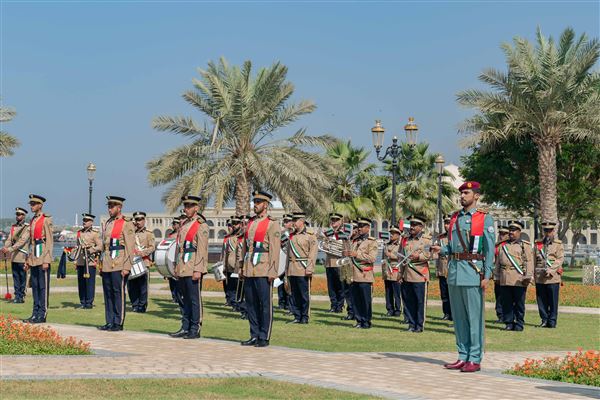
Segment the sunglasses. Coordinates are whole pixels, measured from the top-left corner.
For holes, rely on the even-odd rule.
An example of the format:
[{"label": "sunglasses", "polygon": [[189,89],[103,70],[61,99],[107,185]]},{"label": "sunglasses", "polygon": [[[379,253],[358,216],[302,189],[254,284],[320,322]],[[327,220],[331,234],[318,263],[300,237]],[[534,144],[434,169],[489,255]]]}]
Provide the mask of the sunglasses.
[{"label": "sunglasses", "polygon": [[135,218],[136,223],[137,222],[142,221],[145,219],[143,218]]}]

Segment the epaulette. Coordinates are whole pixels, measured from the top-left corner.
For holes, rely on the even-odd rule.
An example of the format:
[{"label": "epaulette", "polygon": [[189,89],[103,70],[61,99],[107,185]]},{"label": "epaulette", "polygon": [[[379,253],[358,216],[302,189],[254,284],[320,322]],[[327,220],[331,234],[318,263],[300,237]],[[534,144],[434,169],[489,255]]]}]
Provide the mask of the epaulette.
[{"label": "epaulette", "polygon": [[51,218],[51,215],[45,213],[41,214],[45,216],[43,217]]},{"label": "epaulette", "polygon": [[477,211],[482,213],[487,214],[489,213],[489,209],[485,208],[479,208],[478,206]]},{"label": "epaulette", "polygon": [[307,228],[306,231],[306,233],[310,235],[314,235],[316,233],[311,229]]},{"label": "epaulette", "polygon": [[562,244],[562,241],[559,239],[555,239],[554,238],[553,243]]},{"label": "epaulette", "polygon": [[127,222],[131,222],[132,221],[129,217],[123,216],[123,219]]},{"label": "epaulette", "polygon": [[276,221],[276,219],[269,215],[266,217],[272,221]]},{"label": "epaulette", "polygon": [[22,225],[26,226],[30,226],[31,225],[27,222],[26,222]]},{"label": "epaulette", "polygon": [[376,240],[374,237],[370,236],[366,239],[369,240]]},{"label": "epaulette", "polygon": [[530,242],[526,240],[524,240],[522,239],[521,241],[526,244],[531,245],[531,242]]},{"label": "epaulette", "polygon": [[98,233],[101,231],[99,229],[93,228],[92,227],[92,232]]}]

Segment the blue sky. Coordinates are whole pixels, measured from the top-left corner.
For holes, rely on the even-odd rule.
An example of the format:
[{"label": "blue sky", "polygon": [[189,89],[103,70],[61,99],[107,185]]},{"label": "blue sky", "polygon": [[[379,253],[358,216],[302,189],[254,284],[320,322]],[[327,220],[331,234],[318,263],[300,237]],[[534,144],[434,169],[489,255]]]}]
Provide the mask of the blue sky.
[{"label": "blue sky", "polygon": [[[30,191],[48,197],[47,209],[59,225],[73,221],[75,213],[87,210],[87,183],[85,167],[91,160],[98,166],[94,195],[94,213],[105,213],[104,195],[117,194],[127,197],[126,210],[163,211],[160,199],[163,188],[152,188],[146,183],[146,161],[185,141],[181,138],[151,130],[150,122],[157,115],[191,115],[200,123],[204,118],[180,98],[183,92],[191,88],[191,79],[197,76],[196,69],[223,56],[236,65],[249,58],[257,68],[278,60],[289,67],[289,79],[296,85],[296,99],[314,100],[319,109],[299,122],[312,134],[330,133],[371,149],[370,129],[378,117],[386,128],[387,144],[394,134],[403,137],[402,127],[412,115],[420,127],[419,139],[430,143],[432,151],[442,152],[448,162],[458,163],[463,150],[458,145],[457,125],[470,113],[457,106],[454,95],[460,90],[479,86],[477,76],[484,67],[505,68],[499,45],[517,35],[532,38],[538,24],[546,34],[557,36],[567,25],[596,38],[599,34],[599,5],[597,1],[533,2],[245,2],[1,2],[1,71],[0,94],[3,104],[16,108],[18,117],[1,128],[18,137],[22,143],[15,156],[0,161],[0,215],[12,217],[14,206],[25,206]],[[291,133],[296,126],[278,133],[283,136]]]}]

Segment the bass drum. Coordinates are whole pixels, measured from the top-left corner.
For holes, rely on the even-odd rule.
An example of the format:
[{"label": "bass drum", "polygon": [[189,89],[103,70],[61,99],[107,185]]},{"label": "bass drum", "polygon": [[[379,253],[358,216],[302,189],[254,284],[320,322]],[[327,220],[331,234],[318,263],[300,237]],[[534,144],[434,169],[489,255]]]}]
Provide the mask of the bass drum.
[{"label": "bass drum", "polygon": [[164,277],[176,279],[175,275],[176,255],[176,239],[166,239],[159,243],[156,249],[155,254],[155,264],[159,273]]}]

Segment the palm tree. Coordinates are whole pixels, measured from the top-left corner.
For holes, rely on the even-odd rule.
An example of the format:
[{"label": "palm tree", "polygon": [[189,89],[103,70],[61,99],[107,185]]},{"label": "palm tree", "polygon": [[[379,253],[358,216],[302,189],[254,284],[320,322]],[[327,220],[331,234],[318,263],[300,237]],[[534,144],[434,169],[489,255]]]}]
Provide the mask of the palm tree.
[{"label": "palm tree", "polygon": [[[438,174],[436,170],[435,159],[440,155],[428,152],[429,147],[428,143],[418,143],[414,147],[404,142],[401,146],[396,174],[398,185],[398,200],[396,206],[397,215],[421,214],[437,225],[436,220],[437,212]],[[443,178],[441,188],[442,192],[442,214],[448,214],[457,207],[452,198],[456,191],[448,180]],[[385,199],[386,209],[386,215],[391,215],[391,178],[387,176],[382,192]],[[446,178],[453,178],[452,174],[444,169],[442,176]],[[388,159],[385,170],[391,173],[392,163]]]},{"label": "palm tree", "polygon": [[251,189],[262,189],[274,192],[288,209],[300,208],[317,213],[327,208],[329,202],[326,190],[331,184],[334,164],[325,156],[314,151],[319,148],[327,148],[337,141],[331,135],[308,136],[303,128],[299,129],[289,138],[276,137],[277,131],[298,120],[301,116],[312,112],[316,107],[311,101],[289,102],[295,88],[286,78],[288,68],[278,62],[267,68],[263,68],[253,77],[251,61],[246,61],[241,67],[231,66],[222,58],[219,63],[209,62],[207,70],[199,70],[200,79],[193,79],[194,89],[184,93],[183,98],[207,117],[215,126],[210,130],[206,123],[202,127],[188,117],[159,116],[153,120],[153,127],[160,131],[167,131],[185,136],[191,141],[148,162],[149,181],[154,186],[172,183],[162,197],[168,209],[173,210],[178,206],[180,197],[185,194],[200,194],[207,201],[212,200],[218,211],[229,201],[235,200],[237,214],[249,214]]},{"label": "palm tree", "polygon": [[491,145],[512,138],[530,138],[538,150],[537,164],[539,175],[540,197],[540,208],[542,220],[557,221],[557,179],[556,158],[557,150],[564,141],[592,141],[595,146],[600,142],[600,73],[591,71],[600,55],[600,45],[597,39],[589,40],[584,33],[578,39],[571,28],[564,30],[557,44],[552,37],[545,38],[538,27],[535,47],[524,38],[515,37],[513,45],[502,44],[507,64],[507,73],[488,68],[479,77],[480,81],[490,86],[492,91],[468,90],[459,93],[456,98],[460,104],[478,110],[478,114],[466,120],[462,130],[476,135],[475,141],[483,145]]},{"label": "palm tree", "polygon": [[[20,141],[6,132],[0,130],[0,157],[6,157],[14,155],[14,149],[20,145]],[[15,116],[17,112],[13,109],[4,107],[0,107],[0,122],[3,123],[11,121]]]},{"label": "palm tree", "polygon": [[333,210],[342,214],[351,220],[361,216],[366,217],[378,217],[382,208],[382,199],[377,189],[378,181],[374,174],[376,169],[375,164],[366,162],[370,153],[363,148],[354,147],[350,141],[338,143],[327,150],[327,156],[334,160],[337,167],[337,173],[330,191]]}]

